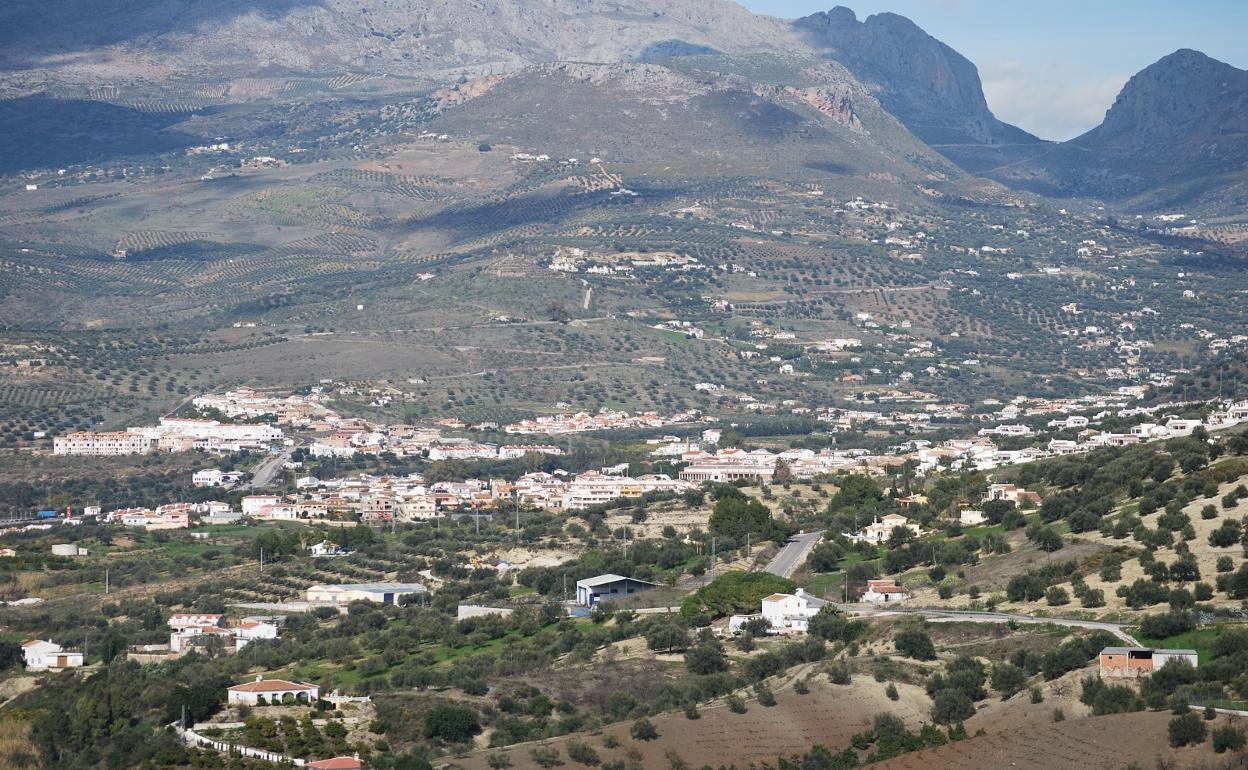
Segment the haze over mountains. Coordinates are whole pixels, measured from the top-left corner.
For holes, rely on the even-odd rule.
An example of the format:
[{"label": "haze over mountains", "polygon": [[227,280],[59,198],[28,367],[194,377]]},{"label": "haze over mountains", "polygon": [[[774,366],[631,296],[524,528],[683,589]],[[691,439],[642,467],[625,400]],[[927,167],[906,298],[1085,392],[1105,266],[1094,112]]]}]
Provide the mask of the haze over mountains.
[{"label": "haze over mountains", "polygon": [[[575,94],[596,104],[585,144],[612,130],[600,120],[615,99],[721,105],[697,117],[709,142],[730,147],[740,132],[803,137],[802,110],[870,138],[856,142],[903,165],[935,148],[962,168],[1018,188],[1047,195],[1179,200],[1191,195],[1205,202],[1243,193],[1238,175],[1248,164],[1248,73],[1191,51],[1179,51],[1142,71],[1126,85],[1103,125],[1069,142],[1052,144],[997,119],[987,105],[975,65],[904,17],[884,12],[861,20],[843,6],[793,21],[752,14],[729,0],[284,0],[173,0],[157,3],[112,0],[52,3],[18,0],[0,7],[1,83],[9,96],[76,96],[90,89],[189,89],[234,104],[276,95],[255,87],[255,78],[302,76],[372,78],[371,91],[406,96],[463,83],[447,107],[460,110],[465,119],[441,118],[462,126],[470,115],[489,120],[494,138],[507,139],[506,123],[567,135],[578,122],[541,126],[543,115],[525,116],[546,79],[569,75],[550,63],[575,62],[584,66],[646,63],[650,69],[612,70]],[[919,141],[898,138],[892,117]],[[746,96],[744,112],[733,112],[732,99]]]}]

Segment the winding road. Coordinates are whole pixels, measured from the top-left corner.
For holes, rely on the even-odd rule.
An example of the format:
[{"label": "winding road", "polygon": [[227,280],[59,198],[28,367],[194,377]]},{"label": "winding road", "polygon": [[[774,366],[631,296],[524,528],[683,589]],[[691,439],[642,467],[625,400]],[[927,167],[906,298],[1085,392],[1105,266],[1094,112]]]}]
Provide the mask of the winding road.
[{"label": "winding road", "polygon": [[766,572],[782,577],[789,578],[804,561],[809,553],[822,537],[823,533],[819,531],[794,535],[769,563],[765,569]]}]

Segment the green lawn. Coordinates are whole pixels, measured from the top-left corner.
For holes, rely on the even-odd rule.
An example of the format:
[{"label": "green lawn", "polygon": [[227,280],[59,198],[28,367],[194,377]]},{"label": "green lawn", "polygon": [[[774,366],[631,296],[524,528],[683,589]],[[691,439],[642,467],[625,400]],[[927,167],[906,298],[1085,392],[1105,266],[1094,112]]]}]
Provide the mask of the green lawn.
[{"label": "green lawn", "polygon": [[817,596],[838,601],[841,600],[844,580],[844,571],[840,571],[832,573],[814,573],[803,588]]},{"label": "green lawn", "polygon": [[1211,659],[1211,649],[1213,641],[1219,636],[1223,626],[1214,626],[1199,628],[1163,639],[1154,639],[1141,636],[1138,632],[1138,627],[1131,629],[1132,633],[1143,645],[1152,647],[1174,649],[1192,649],[1197,652],[1199,664],[1204,665]]}]

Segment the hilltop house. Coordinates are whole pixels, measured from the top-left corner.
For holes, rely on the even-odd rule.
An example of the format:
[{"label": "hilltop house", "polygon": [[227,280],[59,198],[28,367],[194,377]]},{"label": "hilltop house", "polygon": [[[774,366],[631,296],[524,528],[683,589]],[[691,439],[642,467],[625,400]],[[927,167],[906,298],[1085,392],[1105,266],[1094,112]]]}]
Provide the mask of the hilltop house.
[{"label": "hilltop house", "polygon": [[1012,484],[991,484],[983,497],[984,502],[999,500],[1014,502],[1017,506],[1022,507],[1027,503],[1039,505],[1042,500],[1038,494]]},{"label": "hilltop house", "polygon": [[803,633],[807,631],[809,618],[817,614],[822,607],[826,605],[826,601],[809,595],[801,588],[797,588],[794,594],[772,594],[761,601],[761,614],[769,623],[773,633]]},{"label": "hilltop house", "polygon": [[289,695],[291,700],[302,703],[315,703],[319,697],[319,686],[280,680],[266,680],[258,674],[254,681],[227,688],[227,703],[234,704],[256,705],[282,703]]},{"label": "hilltop house", "polygon": [[917,536],[920,532],[920,527],[916,524],[912,523],[903,515],[892,513],[876,519],[859,533],[853,534],[846,533],[846,537],[852,541],[860,541],[875,544],[886,542],[896,527],[904,527],[910,529],[913,534]]},{"label": "hilltop house", "polygon": [[28,640],[22,644],[22,650],[23,658],[26,668],[31,671],[54,670],[79,667],[84,665],[84,653],[66,651],[58,644],[49,641],[37,640]]}]

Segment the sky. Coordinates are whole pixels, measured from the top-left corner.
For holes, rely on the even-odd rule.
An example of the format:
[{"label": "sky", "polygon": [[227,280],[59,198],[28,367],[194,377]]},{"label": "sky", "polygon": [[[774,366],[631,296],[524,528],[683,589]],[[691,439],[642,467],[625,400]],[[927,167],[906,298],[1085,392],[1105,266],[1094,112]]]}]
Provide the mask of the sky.
[{"label": "sky", "polygon": [[[1240,68],[1248,68],[1248,0],[959,0],[839,0],[855,11],[859,19],[887,10],[908,17],[930,34],[954,48],[978,66],[988,104],[998,118],[1021,127],[1047,140],[1070,139],[1099,124],[1122,86],[1135,73],[1178,48],[1191,48]],[[838,0],[738,0],[753,12],[793,18],[832,8]]]}]

